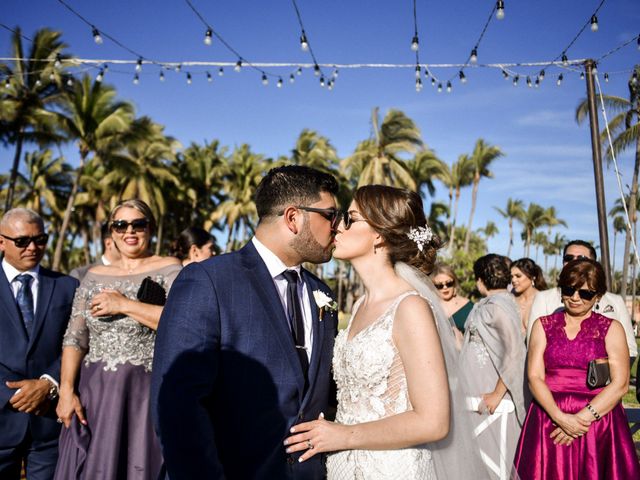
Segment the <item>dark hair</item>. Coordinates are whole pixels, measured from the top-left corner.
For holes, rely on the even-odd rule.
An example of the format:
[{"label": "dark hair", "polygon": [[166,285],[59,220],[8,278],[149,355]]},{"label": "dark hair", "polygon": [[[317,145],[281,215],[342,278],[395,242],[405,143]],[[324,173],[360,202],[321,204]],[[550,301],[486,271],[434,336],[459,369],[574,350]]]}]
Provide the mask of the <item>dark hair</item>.
[{"label": "dark hair", "polygon": [[261,181],[256,190],[255,201],[259,221],[266,217],[280,215],[283,209],[290,205],[307,206],[319,201],[321,191],[336,195],[338,191],[338,183],[332,175],[320,171],[309,167],[297,165],[288,165],[271,169]]},{"label": "dark hair", "polygon": [[448,265],[444,264],[436,264],[432,271],[431,271],[430,275],[432,279],[439,274],[443,274],[449,276],[455,283],[455,287],[459,287],[459,280],[452,267]]},{"label": "dark hair", "polygon": [[511,268],[517,268],[522,271],[524,275],[528,277],[533,283],[535,287],[539,290],[547,290],[547,285],[542,270],[532,259],[528,258],[522,258],[511,263]]},{"label": "dark hair", "polygon": [[109,225],[113,221],[118,210],[122,208],[131,208],[136,210],[143,214],[145,218],[149,221],[149,235],[152,236],[155,231],[156,227],[156,221],[152,211],[148,205],[143,201],[139,199],[135,198],[133,199],[125,200],[118,203],[113,209],[109,217]]},{"label": "dark hair", "polygon": [[430,240],[426,242],[421,251],[417,243],[408,236],[412,228],[428,228],[421,198],[416,192],[384,185],[367,185],[357,189],[353,198],[358,207],[363,218],[383,238],[383,244],[387,249],[391,263],[404,262],[429,275],[434,266],[437,251],[442,245],[441,240],[433,232]]},{"label": "dark hair", "polygon": [[494,254],[488,254],[476,260],[473,267],[475,278],[482,280],[486,288],[490,290],[499,289],[506,289],[510,281],[510,270],[506,263],[502,255]]},{"label": "dark hair", "polygon": [[109,220],[101,224],[101,240],[102,250],[104,253],[106,248],[105,244],[105,240],[113,237],[112,236]]},{"label": "dark hair", "polygon": [[596,292],[598,296],[602,296],[607,290],[605,274],[603,269],[599,262],[588,259],[576,259],[566,264],[559,275],[558,287],[569,287],[580,288],[585,282],[588,288]]},{"label": "dark hair", "polygon": [[189,251],[192,245],[196,245],[196,247],[200,248],[209,242],[212,242],[215,247],[215,239],[210,233],[199,227],[188,227],[181,232],[176,240],[171,244],[171,255],[183,260],[189,256]]},{"label": "dark hair", "polygon": [[572,240],[565,245],[563,252],[563,256],[565,255],[569,247],[573,245],[585,247],[589,250],[590,254],[592,260],[597,260],[597,254],[595,249],[591,243],[581,240]]}]

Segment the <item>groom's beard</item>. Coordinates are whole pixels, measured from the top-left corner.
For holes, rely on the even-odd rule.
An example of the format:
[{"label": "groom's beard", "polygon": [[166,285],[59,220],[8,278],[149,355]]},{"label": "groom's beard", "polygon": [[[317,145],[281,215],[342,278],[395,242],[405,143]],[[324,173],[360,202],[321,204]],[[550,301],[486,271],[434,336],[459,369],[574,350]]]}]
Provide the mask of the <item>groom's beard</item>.
[{"label": "groom's beard", "polygon": [[290,245],[300,256],[303,262],[309,262],[318,264],[328,262],[331,258],[334,247],[333,236],[326,247],[323,247],[315,238],[310,228],[309,222],[305,222],[303,227],[299,234],[291,241]]}]

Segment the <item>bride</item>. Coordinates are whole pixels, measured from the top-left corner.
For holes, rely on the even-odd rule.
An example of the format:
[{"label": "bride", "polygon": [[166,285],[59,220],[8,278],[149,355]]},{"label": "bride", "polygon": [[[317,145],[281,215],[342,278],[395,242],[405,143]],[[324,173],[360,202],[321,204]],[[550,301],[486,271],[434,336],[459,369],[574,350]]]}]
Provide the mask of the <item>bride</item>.
[{"label": "bride", "polygon": [[333,452],[327,459],[328,478],[332,480],[361,478],[372,479],[383,478],[406,479],[483,478],[484,469],[473,445],[472,434],[463,418],[458,416],[462,401],[457,383],[455,343],[451,326],[440,308],[436,307],[437,297],[425,275],[432,269],[440,242],[427,225],[420,197],[415,192],[379,185],[359,187],[337,230],[334,257],[350,261],[364,283],[365,293],[356,303],[347,328],[339,333],[335,343],[333,369],[338,389],[338,406],[336,422],[325,421],[322,416],[318,420],[297,425],[291,429],[292,435],[284,441],[288,452],[305,451],[300,462],[322,452]]}]

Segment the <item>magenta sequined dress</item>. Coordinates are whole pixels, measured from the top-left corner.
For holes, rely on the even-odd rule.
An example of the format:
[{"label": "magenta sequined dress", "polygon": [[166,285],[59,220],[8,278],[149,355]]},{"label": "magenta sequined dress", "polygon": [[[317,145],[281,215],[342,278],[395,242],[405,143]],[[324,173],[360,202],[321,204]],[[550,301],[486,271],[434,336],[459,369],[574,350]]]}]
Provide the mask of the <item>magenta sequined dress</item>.
[{"label": "magenta sequined dress", "polygon": [[[535,401],[530,407],[522,430],[515,458],[515,466],[521,480],[539,479],[588,480],[619,480],[640,479],[640,467],[624,410],[621,403],[599,420],[593,423],[587,433],[568,446],[555,445],[549,436],[555,427],[546,412]],[[605,338],[612,320],[595,312],[581,323],[581,329],[574,340],[569,340],[564,329],[564,313],[561,311],[540,319],[546,335],[547,344],[544,354],[546,383],[561,410],[568,413],[577,413],[603,389],[590,390],[586,383],[587,365],[591,359],[606,357]]]}]

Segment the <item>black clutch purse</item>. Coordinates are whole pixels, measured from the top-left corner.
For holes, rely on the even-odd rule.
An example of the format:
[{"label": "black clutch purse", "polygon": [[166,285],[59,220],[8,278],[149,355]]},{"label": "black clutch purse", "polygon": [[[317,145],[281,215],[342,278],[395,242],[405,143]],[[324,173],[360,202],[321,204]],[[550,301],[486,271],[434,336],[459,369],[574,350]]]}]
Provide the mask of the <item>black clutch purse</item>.
[{"label": "black clutch purse", "polygon": [[159,283],[154,281],[149,277],[144,278],[137,293],[137,299],[141,302],[154,305],[164,306],[166,302],[166,291]]},{"label": "black clutch purse", "polygon": [[589,361],[587,375],[587,385],[592,389],[603,387],[610,383],[610,375],[608,359],[606,358],[600,358]]}]

